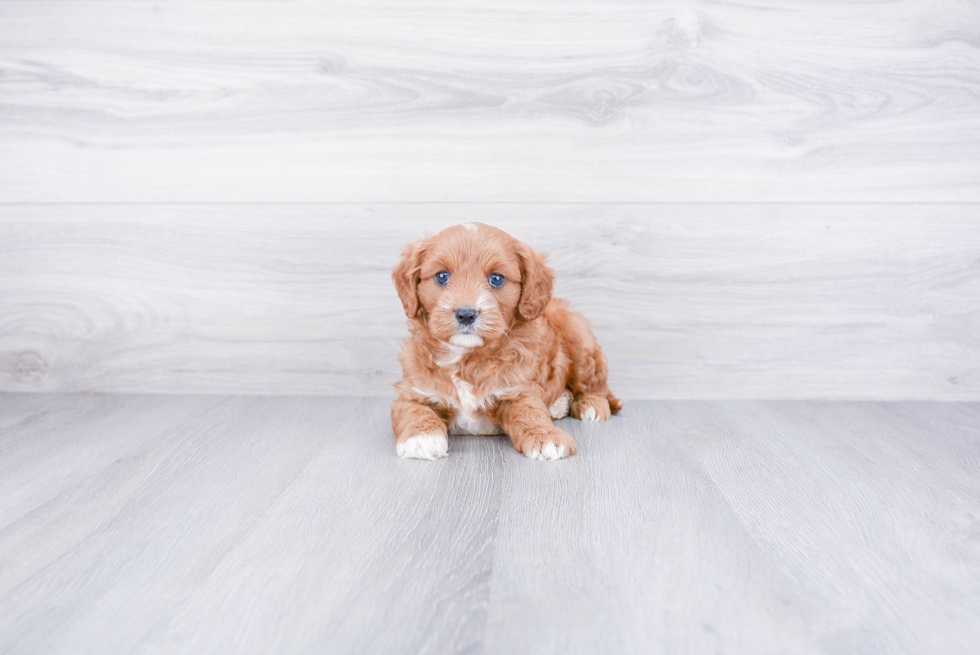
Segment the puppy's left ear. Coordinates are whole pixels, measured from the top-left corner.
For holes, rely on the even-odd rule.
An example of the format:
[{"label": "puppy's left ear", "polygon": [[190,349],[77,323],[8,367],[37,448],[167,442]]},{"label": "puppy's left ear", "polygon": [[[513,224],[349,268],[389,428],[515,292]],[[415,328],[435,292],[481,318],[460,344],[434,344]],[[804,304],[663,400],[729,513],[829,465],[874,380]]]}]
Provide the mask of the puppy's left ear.
[{"label": "puppy's left ear", "polygon": [[552,296],[554,272],[545,262],[545,255],[533,250],[525,244],[521,243],[516,248],[517,255],[520,261],[522,278],[520,299],[517,308],[517,312],[520,318],[527,321],[533,320],[541,315],[547,306]]},{"label": "puppy's left ear", "polygon": [[393,282],[404,308],[406,315],[410,318],[417,318],[424,310],[418,296],[418,287],[424,250],[421,242],[406,246],[403,252],[402,259],[393,271],[392,276]]}]

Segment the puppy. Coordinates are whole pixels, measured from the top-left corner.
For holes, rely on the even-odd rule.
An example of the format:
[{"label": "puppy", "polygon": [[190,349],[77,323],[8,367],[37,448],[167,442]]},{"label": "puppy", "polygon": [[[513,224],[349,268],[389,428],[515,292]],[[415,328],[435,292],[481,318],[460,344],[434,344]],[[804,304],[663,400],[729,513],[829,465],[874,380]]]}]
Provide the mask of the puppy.
[{"label": "puppy", "polygon": [[607,387],[607,361],[585,319],[562,300],[552,298],[553,272],[546,264],[544,256],[499,229],[479,223],[465,223],[406,247],[392,277],[406,313],[411,334],[399,355],[404,378],[395,385],[399,393],[391,408],[397,455],[407,458],[436,459],[448,455],[448,434],[508,435],[518,451],[531,458],[554,460],[575,454],[578,448],[570,435],[552,424],[552,420],[570,415],[585,421],[605,421],[623,406]]}]

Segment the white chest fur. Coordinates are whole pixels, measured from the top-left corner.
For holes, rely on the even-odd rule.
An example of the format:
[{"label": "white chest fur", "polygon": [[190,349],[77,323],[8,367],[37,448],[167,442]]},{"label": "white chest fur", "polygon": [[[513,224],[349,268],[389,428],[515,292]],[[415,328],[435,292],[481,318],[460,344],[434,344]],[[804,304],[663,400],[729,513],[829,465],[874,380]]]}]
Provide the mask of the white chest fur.
[{"label": "white chest fur", "polygon": [[432,403],[441,407],[455,411],[455,418],[449,429],[451,434],[494,435],[503,433],[498,424],[485,416],[482,412],[492,409],[497,400],[498,393],[479,398],[475,395],[473,385],[452,374],[451,378],[454,388],[454,394],[450,396],[444,396],[432,390],[413,386],[412,391],[417,395],[426,399]]},{"label": "white chest fur", "polygon": [[454,406],[457,411],[454,424],[450,426],[450,432],[454,434],[490,435],[501,434],[500,426],[479,412],[491,408],[496,398],[496,393],[480,399],[475,396],[473,385],[453,374],[451,378],[455,389],[456,395]]},{"label": "white chest fur", "polygon": [[447,350],[446,355],[436,361],[438,365],[448,374],[453,386],[454,393],[450,396],[445,396],[432,390],[415,387],[412,391],[433,403],[455,411],[455,420],[448,428],[451,434],[488,435],[502,434],[501,427],[484,413],[493,408],[501,395],[512,393],[512,389],[496,390],[485,395],[477,396],[474,385],[458,376],[457,364],[467,349],[445,343]]}]

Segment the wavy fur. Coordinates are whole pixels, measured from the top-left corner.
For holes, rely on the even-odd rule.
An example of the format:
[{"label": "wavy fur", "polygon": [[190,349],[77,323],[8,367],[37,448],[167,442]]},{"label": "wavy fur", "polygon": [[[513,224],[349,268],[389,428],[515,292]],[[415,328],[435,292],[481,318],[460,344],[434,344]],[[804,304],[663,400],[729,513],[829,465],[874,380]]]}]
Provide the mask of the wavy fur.
[{"label": "wavy fur", "polygon": [[[404,378],[395,385],[399,393],[391,408],[397,451],[401,456],[431,458],[445,456],[448,447],[430,445],[451,433],[486,434],[506,433],[520,453],[539,459],[557,459],[578,452],[573,438],[552,423],[549,407],[569,406],[573,417],[585,420],[605,420],[620,410],[623,403],[612,394],[607,385],[607,361],[585,319],[562,300],[552,298],[554,273],[547,265],[544,256],[500,230],[484,224],[469,223],[447,229],[434,236],[406,247],[392,277],[407,316],[410,333],[399,356]],[[461,307],[475,308],[478,316],[472,327],[459,324],[454,313]],[[502,274],[506,281],[499,289],[491,286],[487,279],[492,272]],[[447,285],[440,285],[434,277],[442,270],[451,274]]]}]

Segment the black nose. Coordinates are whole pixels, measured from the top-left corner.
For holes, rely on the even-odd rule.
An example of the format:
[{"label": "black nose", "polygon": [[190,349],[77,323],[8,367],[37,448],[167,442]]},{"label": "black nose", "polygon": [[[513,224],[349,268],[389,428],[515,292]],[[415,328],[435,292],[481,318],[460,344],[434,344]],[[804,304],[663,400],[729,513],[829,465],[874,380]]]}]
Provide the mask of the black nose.
[{"label": "black nose", "polygon": [[459,308],[455,310],[455,315],[459,324],[464,325],[471,325],[476,320],[477,312],[474,308],[463,307],[465,308]]}]

